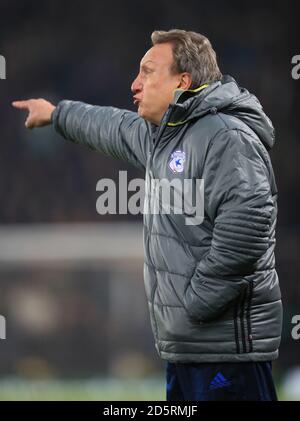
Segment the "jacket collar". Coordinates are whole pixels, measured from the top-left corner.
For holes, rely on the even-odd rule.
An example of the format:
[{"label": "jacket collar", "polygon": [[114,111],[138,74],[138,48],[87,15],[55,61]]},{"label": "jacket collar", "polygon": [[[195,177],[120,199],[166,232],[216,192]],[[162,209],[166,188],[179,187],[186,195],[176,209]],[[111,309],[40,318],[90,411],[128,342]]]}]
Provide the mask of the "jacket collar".
[{"label": "jacket collar", "polygon": [[174,91],[173,102],[171,103],[175,104],[184,102],[187,99],[193,96],[209,86],[209,84],[204,84],[195,89],[191,90],[175,89]]},{"label": "jacket collar", "polygon": [[197,88],[193,90],[189,90],[175,89],[174,94],[173,101],[171,105],[172,110],[167,125],[172,127],[181,125],[194,118],[205,114],[210,111],[209,109],[201,104],[207,96],[209,94],[217,88],[221,84],[220,80],[211,84],[204,84]]}]

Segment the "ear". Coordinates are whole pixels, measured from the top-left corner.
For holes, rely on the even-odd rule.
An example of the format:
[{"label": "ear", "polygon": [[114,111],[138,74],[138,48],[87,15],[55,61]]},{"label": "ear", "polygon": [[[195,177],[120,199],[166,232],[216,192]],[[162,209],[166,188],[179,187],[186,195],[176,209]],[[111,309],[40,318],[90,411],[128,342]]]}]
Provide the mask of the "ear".
[{"label": "ear", "polygon": [[190,88],[192,84],[192,79],[190,73],[185,72],[180,75],[180,79],[178,88],[181,89],[185,90],[190,89]]}]

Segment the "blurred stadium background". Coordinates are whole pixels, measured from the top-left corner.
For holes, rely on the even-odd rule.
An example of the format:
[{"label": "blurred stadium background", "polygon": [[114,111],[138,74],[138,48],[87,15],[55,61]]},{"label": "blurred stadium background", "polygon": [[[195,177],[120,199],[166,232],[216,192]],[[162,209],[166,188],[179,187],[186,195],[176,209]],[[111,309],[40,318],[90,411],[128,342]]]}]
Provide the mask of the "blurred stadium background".
[{"label": "blurred stadium background", "polygon": [[239,1],[222,2],[174,1],[161,0],[143,3],[136,1],[53,1],[38,3],[32,0],[0,0],[0,52],[7,60],[7,80],[0,80],[0,132],[1,142],[0,165],[0,313],[6,317],[6,340],[0,340],[0,399],[19,400],[59,399],[88,400],[164,399],[164,363],[157,357],[152,336],[142,277],[142,229],[140,216],[120,215],[99,216],[96,211],[96,183],[101,178],[118,179],[118,170],[128,170],[129,178],[142,177],[141,173],[125,164],[64,141],[50,128],[30,132],[24,129],[24,115],[10,107],[11,100],[35,97],[44,97],[55,102],[65,98],[132,109],[130,86],[141,58],[150,45],[150,34],[155,29],[183,28],[202,32],[210,38],[218,54],[223,73],[231,74],[244,86],[257,95],[277,129],[277,144],[271,154],[279,191],[279,214],[276,257],[284,304],[284,323],[280,357],[274,364],[274,372],[281,399],[300,399],[300,341],[291,339],[292,316],[300,313],[300,250],[298,208],[300,202],[299,129],[300,82],[291,78],[291,57],[300,53],[294,2],[253,2],[246,7]]}]

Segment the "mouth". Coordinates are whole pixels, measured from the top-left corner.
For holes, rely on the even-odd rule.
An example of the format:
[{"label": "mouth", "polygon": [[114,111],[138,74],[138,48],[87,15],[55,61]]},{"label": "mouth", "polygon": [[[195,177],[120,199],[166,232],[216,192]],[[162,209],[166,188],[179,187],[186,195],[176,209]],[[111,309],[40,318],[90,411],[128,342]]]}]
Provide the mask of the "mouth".
[{"label": "mouth", "polygon": [[134,97],[133,100],[134,105],[140,106],[139,105],[141,101],[141,100]]}]

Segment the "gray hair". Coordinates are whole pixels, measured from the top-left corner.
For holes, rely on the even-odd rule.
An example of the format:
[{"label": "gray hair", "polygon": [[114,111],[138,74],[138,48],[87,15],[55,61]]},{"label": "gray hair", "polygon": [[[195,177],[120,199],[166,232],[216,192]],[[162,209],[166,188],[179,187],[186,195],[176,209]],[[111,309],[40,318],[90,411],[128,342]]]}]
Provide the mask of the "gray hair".
[{"label": "gray hair", "polygon": [[209,83],[222,79],[222,74],[219,69],[215,52],[209,40],[203,35],[195,32],[176,29],[173,29],[168,31],[154,31],[151,36],[152,44],[172,43],[172,45],[174,62],[170,70],[173,74],[178,73],[187,72],[191,74],[192,82],[191,89],[194,89],[205,83]]}]

